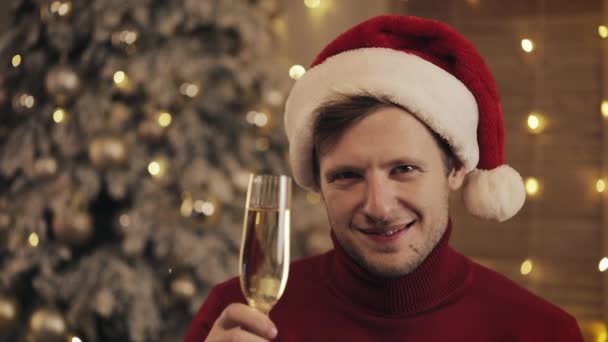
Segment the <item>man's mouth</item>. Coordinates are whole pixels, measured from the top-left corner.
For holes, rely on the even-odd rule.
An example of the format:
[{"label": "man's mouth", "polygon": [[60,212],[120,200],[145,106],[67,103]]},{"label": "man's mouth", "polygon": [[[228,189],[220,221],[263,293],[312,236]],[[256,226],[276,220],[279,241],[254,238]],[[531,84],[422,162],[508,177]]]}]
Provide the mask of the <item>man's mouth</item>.
[{"label": "man's mouth", "polygon": [[415,224],[418,220],[412,220],[412,221],[404,225],[395,226],[379,228],[358,228],[358,230],[365,234],[370,235],[375,235],[389,237],[393,236],[409,228]]}]

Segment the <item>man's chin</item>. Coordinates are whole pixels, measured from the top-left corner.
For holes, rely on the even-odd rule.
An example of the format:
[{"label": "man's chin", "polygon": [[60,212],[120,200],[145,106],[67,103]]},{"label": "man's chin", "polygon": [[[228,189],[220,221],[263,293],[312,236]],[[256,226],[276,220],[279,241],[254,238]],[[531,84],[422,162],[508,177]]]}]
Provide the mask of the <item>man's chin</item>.
[{"label": "man's chin", "polygon": [[382,278],[397,278],[408,274],[412,272],[419,266],[420,262],[409,263],[405,264],[404,263],[394,264],[386,260],[382,260],[385,258],[378,258],[378,260],[372,260],[365,258],[359,258],[358,264],[368,272],[373,275]]}]

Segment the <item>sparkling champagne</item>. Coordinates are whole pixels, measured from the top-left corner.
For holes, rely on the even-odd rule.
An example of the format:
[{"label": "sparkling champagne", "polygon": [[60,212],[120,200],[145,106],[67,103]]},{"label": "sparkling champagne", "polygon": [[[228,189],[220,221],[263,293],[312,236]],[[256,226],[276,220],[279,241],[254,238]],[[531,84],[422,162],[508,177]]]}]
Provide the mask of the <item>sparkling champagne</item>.
[{"label": "sparkling champagne", "polygon": [[262,312],[268,313],[281,296],[285,288],[288,276],[289,266],[289,243],[290,209],[285,209],[281,211],[277,208],[249,208],[246,212],[241,250],[241,267],[240,278],[242,290],[250,306],[258,309]]}]

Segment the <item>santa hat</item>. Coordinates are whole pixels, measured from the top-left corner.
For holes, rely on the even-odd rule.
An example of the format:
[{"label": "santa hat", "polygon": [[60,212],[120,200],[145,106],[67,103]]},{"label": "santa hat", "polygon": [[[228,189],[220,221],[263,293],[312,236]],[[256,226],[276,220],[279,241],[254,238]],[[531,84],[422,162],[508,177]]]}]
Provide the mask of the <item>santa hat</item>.
[{"label": "santa hat", "polygon": [[335,39],[319,54],[307,72],[295,83],[286,102],[285,127],[290,146],[290,160],[294,178],[300,186],[313,191],[318,191],[313,172],[313,128],[316,108],[338,95],[351,95],[368,94],[386,99],[405,108],[447,141],[467,172],[463,192],[464,204],[472,214],[482,218],[504,221],[516,214],[522,207],[526,196],[521,176],[512,168],[504,164],[504,129],[503,116],[496,84],[484,61],[472,44],[451,27],[438,21],[409,16],[377,16],[357,25]]}]

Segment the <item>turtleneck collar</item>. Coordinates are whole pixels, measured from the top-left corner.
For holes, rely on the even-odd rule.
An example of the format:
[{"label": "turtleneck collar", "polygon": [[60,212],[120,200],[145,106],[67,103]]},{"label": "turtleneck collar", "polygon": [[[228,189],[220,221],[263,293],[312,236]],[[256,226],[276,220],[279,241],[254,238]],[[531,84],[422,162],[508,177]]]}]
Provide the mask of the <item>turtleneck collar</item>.
[{"label": "turtleneck collar", "polygon": [[337,295],[347,301],[374,313],[389,316],[397,316],[414,314],[431,309],[442,303],[465,288],[470,280],[470,263],[466,258],[451,248],[448,244],[452,228],[450,221],[444,234],[438,243],[429,255],[416,270],[406,275],[396,278],[381,278],[371,274],[360,266],[345,252],[336,239],[332,230],[331,237],[335,248],[328,254],[328,258],[322,270],[332,289]]}]

